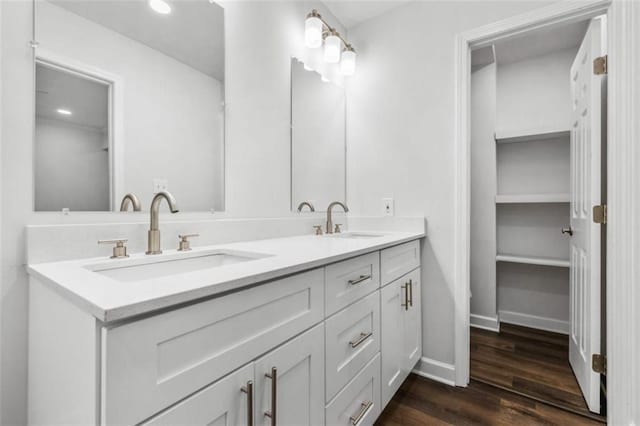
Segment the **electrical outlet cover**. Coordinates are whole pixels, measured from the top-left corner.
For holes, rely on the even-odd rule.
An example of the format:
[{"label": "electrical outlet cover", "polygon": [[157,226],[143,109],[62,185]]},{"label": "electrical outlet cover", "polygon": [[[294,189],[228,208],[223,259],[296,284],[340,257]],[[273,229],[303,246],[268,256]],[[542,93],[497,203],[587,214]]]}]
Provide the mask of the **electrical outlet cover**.
[{"label": "electrical outlet cover", "polygon": [[162,191],[168,191],[168,179],[160,178],[154,178],[153,181],[153,193],[156,194]]},{"label": "electrical outlet cover", "polygon": [[382,201],[382,207],[383,211],[382,212],[384,216],[393,216],[394,214],[394,202],[393,198],[383,198]]}]

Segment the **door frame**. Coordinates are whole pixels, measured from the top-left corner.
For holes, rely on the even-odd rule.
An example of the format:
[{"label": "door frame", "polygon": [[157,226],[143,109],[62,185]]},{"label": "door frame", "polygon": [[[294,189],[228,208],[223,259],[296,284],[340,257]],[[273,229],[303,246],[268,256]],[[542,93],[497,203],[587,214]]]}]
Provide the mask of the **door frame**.
[{"label": "door frame", "polygon": [[606,259],[607,269],[607,297],[608,421],[612,424],[628,424],[640,421],[640,408],[635,400],[640,394],[640,369],[634,368],[633,355],[640,352],[640,314],[635,307],[640,305],[640,292],[633,287],[640,279],[640,268],[634,268],[633,251],[640,252],[640,219],[631,214],[640,204],[640,190],[633,183],[640,181],[640,171],[633,170],[640,162],[640,122],[632,119],[640,114],[640,82],[634,81],[640,70],[640,2],[620,0],[584,0],[579,2],[563,1],[520,15],[458,34],[455,40],[455,183],[456,193],[454,214],[455,220],[454,246],[455,354],[455,385],[465,387],[469,383],[470,337],[470,124],[469,118],[471,49],[489,45],[496,41],[531,30],[562,23],[569,23],[607,14],[608,92],[607,169],[608,214]]}]

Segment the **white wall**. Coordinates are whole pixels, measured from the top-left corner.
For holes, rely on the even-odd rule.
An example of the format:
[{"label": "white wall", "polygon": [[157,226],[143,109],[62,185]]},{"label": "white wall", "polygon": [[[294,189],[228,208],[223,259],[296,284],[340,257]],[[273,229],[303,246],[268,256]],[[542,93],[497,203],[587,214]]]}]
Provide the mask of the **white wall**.
[{"label": "white wall", "polygon": [[37,2],[37,35],[39,48],[116,76],[123,87],[123,137],[124,161],[122,187],[114,202],[117,209],[123,195],[131,191],[138,196],[145,208],[151,203],[154,178],[168,179],[169,189],[179,202],[182,211],[197,211],[222,210],[224,205],[215,203],[223,192],[221,146],[223,142],[222,87],[219,81],[164,54],[48,2]]},{"label": "white wall", "polygon": [[317,211],[324,211],[332,201],[345,201],[346,157],[346,116],[346,101],[344,88],[328,82],[323,82],[319,73],[305,70],[302,62],[292,61],[292,126],[291,130],[292,144],[292,208],[296,209],[301,201],[311,201]]},{"label": "white wall", "polygon": [[34,202],[36,211],[61,211],[61,206],[76,211],[102,211],[109,210],[109,165],[108,152],[104,149],[108,144],[106,133],[97,129],[56,120],[37,117],[36,121],[35,134],[35,173]]},{"label": "white wall", "polygon": [[355,215],[380,215],[382,197],[395,197],[396,216],[425,215],[428,221],[428,236],[422,251],[423,281],[423,353],[426,358],[449,364],[454,362],[454,197],[454,172],[456,163],[454,153],[454,38],[458,33],[545,5],[550,2],[458,1],[412,2],[362,24],[350,31],[349,36],[359,53],[357,76],[349,81],[347,94],[348,140],[348,185],[349,203]]},{"label": "white wall", "polygon": [[475,316],[491,318],[497,325],[496,266],[495,260],[496,248],[496,207],[495,203],[496,187],[496,146],[495,139],[496,89],[496,63],[491,63],[475,70],[471,73],[470,118],[471,220],[470,227],[470,287],[472,296],[470,303],[471,324],[481,324]]},{"label": "white wall", "polygon": [[[507,64],[498,63],[497,76],[497,110],[496,114],[497,128],[499,132],[519,131],[542,128],[563,129],[569,128],[571,114],[570,81],[569,69],[577,52],[577,47],[564,49],[545,55]],[[496,51],[497,57],[500,58],[500,52]]]},{"label": "white wall", "polygon": [[[220,217],[263,217],[298,216],[290,212],[290,86],[290,57],[303,54],[304,15],[314,7],[333,20],[323,4],[311,2],[225,2],[226,69],[227,135],[226,141],[227,211]],[[0,37],[2,60],[2,154],[0,168],[2,188],[1,206],[2,260],[0,319],[1,402],[0,409],[0,423],[10,425],[26,423],[27,279],[24,267],[25,253],[24,225],[49,223],[144,222],[148,220],[147,214],[73,214],[65,217],[57,213],[32,213],[33,97],[32,53],[28,45],[31,35],[31,4],[26,2],[0,2]],[[189,220],[195,216],[181,213],[171,218]],[[199,215],[200,220],[219,216]],[[318,223],[323,221],[318,213]]]}]

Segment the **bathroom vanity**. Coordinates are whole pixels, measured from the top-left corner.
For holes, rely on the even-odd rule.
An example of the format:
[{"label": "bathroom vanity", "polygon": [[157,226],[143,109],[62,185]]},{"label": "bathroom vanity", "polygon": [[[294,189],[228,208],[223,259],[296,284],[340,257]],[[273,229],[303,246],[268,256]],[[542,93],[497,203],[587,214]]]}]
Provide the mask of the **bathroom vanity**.
[{"label": "bathroom vanity", "polygon": [[421,308],[420,240],[425,234],[413,232],[367,233],[350,232],[335,235],[290,237],[198,248],[188,252],[168,251],[154,257],[136,253],[125,259],[96,258],[29,265],[30,283],[29,422],[33,424],[184,424],[359,425],[372,424],[422,355]]}]

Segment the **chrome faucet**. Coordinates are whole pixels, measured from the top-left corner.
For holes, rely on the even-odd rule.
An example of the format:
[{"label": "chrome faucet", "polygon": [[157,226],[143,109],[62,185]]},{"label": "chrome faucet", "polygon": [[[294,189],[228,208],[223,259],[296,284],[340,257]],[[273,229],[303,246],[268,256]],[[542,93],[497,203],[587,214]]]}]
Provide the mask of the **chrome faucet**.
[{"label": "chrome faucet", "polygon": [[312,203],[307,201],[304,201],[300,203],[297,209],[298,212],[301,212],[304,207],[307,206],[308,206],[311,212],[315,212],[315,209]]},{"label": "chrome faucet", "polygon": [[334,233],[333,227],[332,216],[332,208],[337,205],[341,206],[345,213],[349,211],[348,207],[344,204],[338,201],[335,201],[330,204],[327,209],[326,234],[330,234]]},{"label": "chrome faucet", "polygon": [[120,210],[122,212],[128,211],[130,205],[132,205],[133,209],[133,211],[141,211],[141,205],[140,201],[136,195],[132,193],[127,193],[123,198],[121,203]]},{"label": "chrome faucet", "polygon": [[146,253],[148,255],[160,254],[162,253],[160,241],[161,241],[159,226],[159,210],[160,204],[163,198],[167,200],[171,213],[176,213],[179,211],[174,197],[169,192],[161,191],[156,194],[152,200],[150,211],[150,228],[148,232],[148,249]]}]

